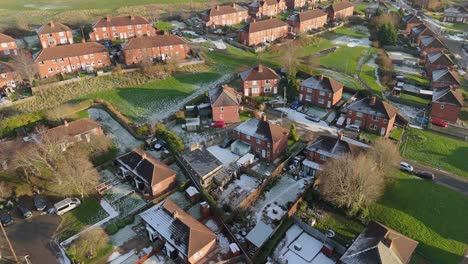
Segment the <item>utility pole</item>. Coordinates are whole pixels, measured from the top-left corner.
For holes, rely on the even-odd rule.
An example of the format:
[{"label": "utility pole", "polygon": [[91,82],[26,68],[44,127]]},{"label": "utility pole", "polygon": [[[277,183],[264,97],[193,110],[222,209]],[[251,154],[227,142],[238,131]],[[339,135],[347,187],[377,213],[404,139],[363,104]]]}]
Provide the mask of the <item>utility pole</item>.
[{"label": "utility pole", "polygon": [[4,228],[3,224],[0,224],[1,229],[5,239],[7,242],[11,252],[12,253],[16,263],[20,264],[21,263],[18,259],[18,258],[10,241],[8,237]]}]

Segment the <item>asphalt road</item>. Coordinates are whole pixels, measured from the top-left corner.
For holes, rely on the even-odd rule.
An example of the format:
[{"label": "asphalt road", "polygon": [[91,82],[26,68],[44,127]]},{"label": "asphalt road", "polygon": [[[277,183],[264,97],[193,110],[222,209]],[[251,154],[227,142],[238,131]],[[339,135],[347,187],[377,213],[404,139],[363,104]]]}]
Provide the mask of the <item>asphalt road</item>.
[{"label": "asphalt road", "polygon": [[434,173],[435,177],[434,182],[438,184],[459,192],[464,193],[462,194],[468,195],[468,179],[463,178],[460,176],[434,168],[417,163],[411,160],[403,160],[412,165],[416,171],[429,171]]}]

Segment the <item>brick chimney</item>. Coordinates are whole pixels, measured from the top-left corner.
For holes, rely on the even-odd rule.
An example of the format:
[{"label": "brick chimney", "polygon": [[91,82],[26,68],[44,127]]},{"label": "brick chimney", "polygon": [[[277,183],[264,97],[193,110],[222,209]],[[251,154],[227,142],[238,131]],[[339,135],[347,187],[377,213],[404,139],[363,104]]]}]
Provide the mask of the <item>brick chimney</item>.
[{"label": "brick chimney", "polygon": [[324,74],[320,74],[319,76],[319,80],[322,81],[324,76],[322,75]]},{"label": "brick chimney", "polygon": [[112,16],[108,15],[107,14],[106,19],[109,23],[111,21],[111,17]]},{"label": "brick chimney", "polygon": [[49,21],[49,25],[53,28],[55,26],[53,21]]},{"label": "brick chimney", "polygon": [[131,19],[132,21],[136,19],[135,18],[132,14],[130,17],[130,21]]},{"label": "brick chimney", "polygon": [[267,119],[266,114],[263,114],[261,118],[261,119],[263,122],[267,122]]},{"label": "brick chimney", "polygon": [[147,159],[147,155],[145,151],[142,155],[142,159]]},{"label": "brick chimney", "polygon": [[68,120],[64,120],[64,126],[67,127],[69,126],[68,122],[66,121]]},{"label": "brick chimney", "polygon": [[177,211],[175,209],[172,213],[174,219],[177,219],[178,217],[179,216]]},{"label": "brick chimney", "polygon": [[232,3],[232,7],[235,8],[236,7],[236,3]]},{"label": "brick chimney", "polygon": [[86,40],[83,36],[82,41],[82,43],[86,43]]},{"label": "brick chimney", "polygon": [[376,98],[377,97],[373,96],[370,98],[370,102],[369,105],[374,106],[376,103]]},{"label": "brick chimney", "polygon": [[261,72],[259,73],[263,72],[263,66],[264,65],[260,64],[258,66],[258,72]]},{"label": "brick chimney", "polygon": [[337,134],[337,139],[340,141],[342,141],[344,136],[343,133],[339,132]]},{"label": "brick chimney", "polygon": [[220,10],[220,6],[218,5],[216,5],[216,10],[220,11],[218,10]]}]

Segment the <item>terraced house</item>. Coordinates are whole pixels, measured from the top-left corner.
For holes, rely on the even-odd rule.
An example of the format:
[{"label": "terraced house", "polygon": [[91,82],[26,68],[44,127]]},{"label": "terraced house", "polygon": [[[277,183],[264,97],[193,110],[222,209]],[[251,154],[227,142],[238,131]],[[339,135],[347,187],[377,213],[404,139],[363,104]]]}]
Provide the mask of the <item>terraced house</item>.
[{"label": "terraced house", "polygon": [[58,45],[72,44],[74,43],[73,38],[72,31],[69,27],[57,22],[49,21],[48,23],[39,28],[38,32],[37,32],[42,48],[54,47]]},{"label": "terraced house", "polygon": [[292,27],[292,31],[297,34],[299,33],[306,32],[324,27],[327,22],[327,13],[326,13],[319,9],[314,9],[289,16],[287,23]]},{"label": "terraced house", "polygon": [[266,16],[268,17],[272,17],[277,15],[283,12],[287,9],[285,0],[262,0],[260,1],[255,1],[251,3],[248,7],[248,11],[250,16],[255,19],[261,18]]},{"label": "terraced house", "polygon": [[441,87],[443,88],[438,88],[433,91],[430,116],[433,119],[442,119],[442,120],[455,123],[456,122],[461,111],[463,106],[463,97],[462,93],[454,88],[446,87]]},{"label": "terraced house", "polygon": [[457,73],[455,71],[445,68],[444,68],[432,71],[431,88],[434,89],[444,87],[457,87],[461,84],[460,83]]},{"label": "terraced house", "polygon": [[422,24],[418,26],[412,28],[410,34],[411,41],[417,45],[419,45],[419,44],[421,40],[422,39],[426,37],[432,37],[436,36],[436,34],[424,24]]},{"label": "terraced house", "polygon": [[286,0],[286,6],[287,8],[292,10],[294,9],[298,9],[304,7],[306,4],[308,2],[312,4],[316,3],[315,2],[315,0],[311,1],[301,0]]},{"label": "terraced house", "polygon": [[255,66],[250,69],[240,73],[242,83],[243,96],[251,96],[270,95],[277,94],[279,85],[280,78],[278,74],[272,69],[261,64]]},{"label": "terraced house", "polygon": [[148,20],[140,16],[134,16],[121,16],[115,17],[107,16],[98,20],[98,21],[93,24],[93,32],[91,32],[89,36],[91,41],[98,41],[113,40],[126,39],[138,37],[148,36],[152,36],[156,35],[156,31],[154,27],[150,24]]},{"label": "terraced house", "polygon": [[432,76],[432,72],[435,70],[442,69],[446,69],[453,70],[454,68],[454,64],[452,60],[446,53],[438,51],[440,52],[430,53],[429,53],[426,58],[425,66],[426,72],[428,76]]},{"label": "terraced house", "polygon": [[148,58],[154,61],[164,61],[168,59],[180,60],[184,59],[188,56],[190,49],[185,41],[181,38],[175,35],[155,35],[155,36],[140,38],[133,38],[122,45],[122,53],[125,65],[139,64],[143,59]]},{"label": "terraced house", "polygon": [[284,22],[276,18],[272,18],[274,19],[265,20],[257,22],[253,22],[248,25],[239,31],[239,43],[249,46],[255,46],[263,44],[267,42],[272,42],[278,39],[286,37],[288,33],[288,25]]},{"label": "terraced house", "polygon": [[331,78],[321,75],[317,78],[315,77],[311,77],[302,81],[300,85],[299,100],[307,104],[312,104],[320,107],[327,108],[332,108],[341,100],[343,91],[343,85],[335,80]]},{"label": "terraced house", "polygon": [[215,28],[225,26],[230,26],[239,24],[244,22],[248,22],[249,18],[248,11],[247,9],[235,3],[230,4],[232,5],[217,6],[210,9],[202,13],[202,19],[206,22],[205,26],[208,27]]},{"label": "terraced house", "polygon": [[7,35],[0,33],[0,57],[6,57],[19,54],[18,53],[18,50],[17,45],[15,39]]},{"label": "terraced house", "polygon": [[0,61],[0,97],[4,96],[4,95],[8,96],[14,92],[14,88],[18,86],[22,81],[20,76],[14,67],[14,66],[9,63]]},{"label": "terraced house", "polygon": [[419,45],[420,53],[423,57],[424,56],[429,53],[439,52],[443,52],[447,51],[446,47],[445,46],[438,38],[434,36],[429,36],[431,37],[426,37],[422,38]]},{"label": "terraced house", "polygon": [[341,21],[353,15],[354,7],[354,5],[348,1],[346,0],[342,0],[344,1],[332,4],[326,8],[326,12],[328,13],[328,20],[331,21]]},{"label": "terraced house", "polygon": [[91,42],[86,43],[79,43],[52,47],[50,48],[42,49],[34,61],[38,68],[40,78],[46,78],[61,74],[72,73],[82,71],[87,71],[112,65],[111,64],[108,51],[102,44]]},{"label": "terraced house", "polygon": [[385,137],[389,135],[395,121],[398,110],[397,108],[375,97],[368,97],[351,103],[346,109],[346,125],[354,124],[371,132]]},{"label": "terraced house", "polygon": [[409,34],[412,28],[418,26],[422,24],[422,22],[417,16],[413,14],[408,14],[410,15],[405,16],[401,19],[402,21],[402,25],[404,28],[407,34]]}]

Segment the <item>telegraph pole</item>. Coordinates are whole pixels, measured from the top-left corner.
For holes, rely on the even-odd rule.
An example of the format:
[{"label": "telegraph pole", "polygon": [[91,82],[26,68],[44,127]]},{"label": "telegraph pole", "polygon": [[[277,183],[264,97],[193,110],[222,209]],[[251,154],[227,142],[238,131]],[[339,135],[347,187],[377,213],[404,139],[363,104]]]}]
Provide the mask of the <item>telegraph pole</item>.
[{"label": "telegraph pole", "polygon": [[4,228],[3,224],[0,224],[1,229],[5,239],[7,242],[11,252],[12,253],[16,263],[20,264],[21,263],[18,259],[18,258],[10,241],[8,237]]}]

